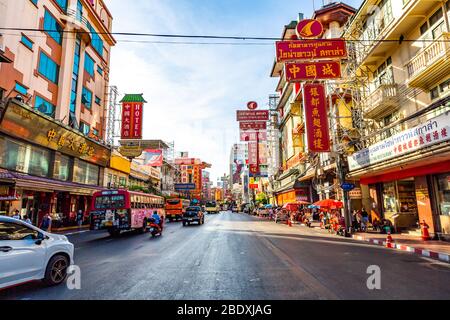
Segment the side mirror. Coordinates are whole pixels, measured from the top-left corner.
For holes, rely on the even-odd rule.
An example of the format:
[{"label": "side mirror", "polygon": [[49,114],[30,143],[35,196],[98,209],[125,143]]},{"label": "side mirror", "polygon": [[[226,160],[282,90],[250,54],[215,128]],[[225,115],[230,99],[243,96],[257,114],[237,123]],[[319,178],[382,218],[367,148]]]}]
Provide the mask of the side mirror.
[{"label": "side mirror", "polygon": [[35,244],[37,245],[41,245],[44,240],[48,238],[48,237],[41,233],[38,233],[37,240],[36,238]]}]

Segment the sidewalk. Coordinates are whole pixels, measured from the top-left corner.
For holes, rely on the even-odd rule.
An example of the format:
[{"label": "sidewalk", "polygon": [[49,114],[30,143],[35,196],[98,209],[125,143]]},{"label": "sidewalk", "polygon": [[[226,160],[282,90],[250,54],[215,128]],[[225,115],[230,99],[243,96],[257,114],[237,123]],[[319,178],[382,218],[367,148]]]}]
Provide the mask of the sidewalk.
[{"label": "sidewalk", "polygon": [[71,227],[59,228],[55,228],[50,232],[57,234],[67,235],[89,231],[89,225],[85,225],[81,227],[75,226]]},{"label": "sidewalk", "polygon": [[[450,243],[443,241],[424,241],[419,237],[410,236],[398,234],[393,234],[392,237],[394,242],[392,245],[392,249],[393,249],[411,252],[424,256],[429,257],[450,263]],[[353,239],[368,242],[382,246],[386,246],[386,239],[387,235],[375,233],[358,233],[353,235]]]},{"label": "sidewalk", "polygon": [[[393,234],[392,237],[394,243],[389,247],[392,249],[406,251],[445,262],[450,263],[450,242],[440,241],[424,241],[419,237],[397,234]],[[356,233],[351,237],[355,240],[367,242],[372,244],[386,247],[386,234],[372,233]],[[325,229],[320,228],[320,223],[316,221],[311,223],[310,230],[321,231],[325,231]],[[306,228],[305,224],[294,223],[293,226]]]}]

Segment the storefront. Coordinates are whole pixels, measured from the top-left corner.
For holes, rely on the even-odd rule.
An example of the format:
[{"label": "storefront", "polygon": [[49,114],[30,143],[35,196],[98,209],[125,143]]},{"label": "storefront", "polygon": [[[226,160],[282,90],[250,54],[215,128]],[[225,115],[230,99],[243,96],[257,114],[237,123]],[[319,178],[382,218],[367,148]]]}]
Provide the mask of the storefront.
[{"label": "storefront", "polygon": [[31,109],[27,106],[15,100],[11,100],[2,115],[0,127],[0,184],[1,188],[0,201],[1,214],[9,215],[16,209],[20,211],[23,216],[29,216],[35,224],[39,224],[44,214],[49,213],[54,221],[54,226],[59,227],[75,224],[75,216],[79,209],[86,215],[90,204],[92,193],[102,188],[104,167],[108,165],[111,150],[93,140],[86,137],[79,132]]},{"label": "storefront", "polygon": [[430,226],[429,230],[431,234],[441,238],[448,238],[450,233],[450,146],[448,142],[450,138],[450,113],[443,113],[438,116],[429,120],[424,124],[404,131],[378,143],[349,157],[349,165],[351,172],[351,176],[360,178],[364,206],[374,219],[387,219],[391,221],[398,231],[402,231],[419,228],[419,223],[425,221]]}]

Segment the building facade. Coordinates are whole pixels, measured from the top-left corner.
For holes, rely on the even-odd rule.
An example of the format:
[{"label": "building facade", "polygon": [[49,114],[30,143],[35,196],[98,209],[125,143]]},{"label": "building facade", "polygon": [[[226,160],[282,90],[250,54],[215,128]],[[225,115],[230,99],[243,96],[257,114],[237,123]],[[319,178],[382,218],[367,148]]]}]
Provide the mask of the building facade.
[{"label": "building facade", "polygon": [[102,0],[53,0],[28,1],[0,0],[0,26],[5,27],[15,26],[22,29],[43,31],[12,31],[0,35],[0,50],[9,63],[0,63],[0,99],[2,103],[0,130],[0,159],[2,195],[0,205],[2,214],[10,214],[12,209],[18,209],[24,215],[30,215],[34,223],[38,223],[45,213],[51,213],[57,225],[71,224],[77,210],[87,211],[92,193],[103,187],[105,170],[109,165],[111,150],[103,142],[105,131],[105,115],[109,74],[110,53],[115,41],[110,34],[112,23],[112,17]]},{"label": "building facade", "polygon": [[[358,106],[364,116],[363,136],[360,149],[348,158],[350,176],[361,180],[364,207],[377,219],[385,218],[391,220],[398,230],[413,230],[418,228],[418,223],[425,221],[430,227],[431,233],[442,238],[449,237],[450,231],[450,146],[449,142],[450,118],[450,103],[448,98],[450,91],[450,29],[449,25],[450,3],[446,1],[407,0],[403,1],[384,0],[376,2],[365,0],[345,33],[346,39],[355,41],[356,65],[354,77],[366,80],[358,86],[364,101]],[[379,41],[382,39],[394,39],[398,41]]]}]

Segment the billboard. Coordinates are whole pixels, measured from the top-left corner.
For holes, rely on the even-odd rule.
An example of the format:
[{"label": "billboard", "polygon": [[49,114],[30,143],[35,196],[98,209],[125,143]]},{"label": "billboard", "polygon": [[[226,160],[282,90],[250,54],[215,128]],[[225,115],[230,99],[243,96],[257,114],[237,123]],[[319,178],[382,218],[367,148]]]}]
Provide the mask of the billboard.
[{"label": "billboard", "polygon": [[121,138],[122,140],[129,139],[142,139],[142,130],[143,108],[143,102],[124,102],[122,106],[122,117]]},{"label": "billboard", "polygon": [[183,191],[194,190],[196,189],[196,185],[192,183],[193,184],[184,184],[178,183],[174,185],[175,189],[175,190],[179,191]]},{"label": "billboard", "polygon": [[162,150],[154,149],[146,149],[144,152],[144,164],[147,166],[158,167],[162,167],[163,163],[163,155]]},{"label": "billboard", "polygon": [[332,39],[328,40],[301,40],[279,41],[276,42],[276,52],[277,62],[295,61],[302,60],[341,59],[347,57],[347,51],[345,39]]},{"label": "billboard", "polygon": [[327,110],[327,102],[325,94],[325,89],[323,84],[304,84],[303,88],[306,122],[308,145],[310,152],[330,152],[330,140]]},{"label": "billboard", "polygon": [[325,61],[321,62],[316,62],[294,63],[285,63],[285,73],[286,81],[291,82],[297,82],[311,80],[318,80],[337,79],[341,78],[341,65],[339,61]]}]

